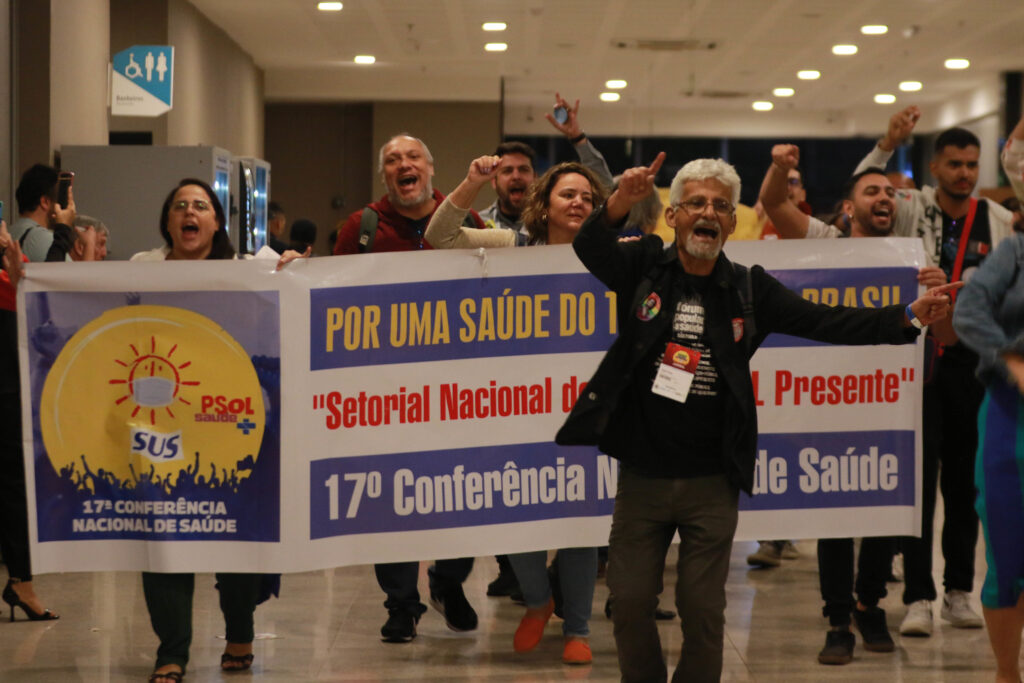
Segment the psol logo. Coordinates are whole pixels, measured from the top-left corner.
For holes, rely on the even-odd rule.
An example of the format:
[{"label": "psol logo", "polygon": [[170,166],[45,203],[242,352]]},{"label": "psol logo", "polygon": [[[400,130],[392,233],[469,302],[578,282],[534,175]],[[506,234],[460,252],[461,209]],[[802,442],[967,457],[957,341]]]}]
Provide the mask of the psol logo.
[{"label": "psol logo", "polygon": [[181,430],[168,434],[136,427],[131,430],[131,453],[147,459],[153,462],[160,463],[176,460],[184,460]]},{"label": "psol logo", "polygon": [[252,396],[230,398],[223,395],[203,395],[200,402],[201,412],[193,414],[196,422],[221,422],[238,423],[239,415],[246,416],[255,414],[252,404]]}]

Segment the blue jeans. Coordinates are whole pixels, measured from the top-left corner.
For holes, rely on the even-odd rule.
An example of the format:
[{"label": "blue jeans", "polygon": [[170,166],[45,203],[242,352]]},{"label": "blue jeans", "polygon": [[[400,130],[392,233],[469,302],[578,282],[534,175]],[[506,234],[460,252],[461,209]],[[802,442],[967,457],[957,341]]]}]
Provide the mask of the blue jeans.
[{"label": "blue jeans", "polygon": [[[563,599],[563,635],[585,637],[589,635],[589,626],[597,569],[597,547],[561,549],[557,550],[560,582]],[[520,585],[527,607],[540,608],[546,605],[551,598],[551,592],[546,565],[547,551],[524,552],[508,556]]]}]

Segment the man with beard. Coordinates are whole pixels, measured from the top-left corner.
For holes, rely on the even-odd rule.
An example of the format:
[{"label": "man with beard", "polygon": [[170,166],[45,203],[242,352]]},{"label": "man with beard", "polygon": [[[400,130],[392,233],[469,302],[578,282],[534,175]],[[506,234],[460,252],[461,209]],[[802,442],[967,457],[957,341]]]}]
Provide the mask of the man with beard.
[{"label": "man with beard", "polygon": [[[864,641],[865,650],[890,653],[895,645],[889,633],[884,612],[877,604],[886,594],[886,582],[895,545],[894,538],[869,537],[862,539],[854,584],[854,544],[851,538],[819,540],[817,550],[822,597],[825,602],[823,613],[831,622],[825,646],[817,656],[821,664],[845,664],[851,662],[856,638],[850,630],[851,619],[855,621]],[[849,219],[851,238],[885,237],[893,234],[897,214],[897,191],[881,168],[867,168],[855,174],[846,184],[842,209]],[[771,219],[785,234],[800,233],[809,238],[844,238],[840,229],[800,212],[787,198],[788,175],[799,162],[799,148],[794,145],[776,145],[772,151],[773,162],[762,184],[760,200]],[[939,267],[927,266],[919,270],[918,281],[926,287],[940,286],[946,282],[946,275]],[[929,333],[946,342],[956,342],[947,318],[929,329]],[[926,407],[924,414],[924,433],[933,432],[933,412]],[[852,596],[856,587],[857,599]]]},{"label": "man with beard", "polygon": [[491,179],[491,184],[497,196],[495,202],[480,214],[488,228],[502,228],[522,231],[521,213],[526,190],[536,177],[533,165],[536,152],[528,145],[522,142],[513,141],[501,143],[493,154],[508,162],[503,164],[497,175]]},{"label": "man with beard", "polygon": [[[979,357],[960,343],[949,343],[936,355],[933,375],[925,386],[925,412],[934,411],[935,430],[926,430],[924,441],[922,537],[903,541],[905,581],[904,603],[909,607],[900,631],[905,635],[929,636],[932,631],[932,603],[937,596],[932,576],[932,527],[934,514],[936,478],[943,497],[945,515],[942,536],[945,593],[940,616],[957,628],[982,628],[983,621],[968,602],[974,583],[975,551],[978,534],[978,518],[975,510],[974,464],[978,438],[976,417],[984,391],[974,374]],[[971,198],[977,182],[980,142],[974,134],[964,128],[951,128],[938,135],[929,167],[939,186],[896,192],[900,209],[896,216],[896,233],[918,235],[923,239],[926,253],[952,280],[969,280],[973,272],[1000,241],[1012,234],[1012,213],[991,200]],[[913,105],[891,117],[886,135],[860,164],[883,167],[895,149],[907,140],[921,114]]]},{"label": "man with beard", "polygon": [[[393,137],[380,148],[378,170],[388,193],[381,199],[352,214],[339,231],[334,250],[334,255],[378,252],[432,249],[422,236],[431,217],[445,197],[431,186],[434,171],[432,155],[423,141],[404,133]],[[380,586],[387,596],[385,604],[389,617],[381,629],[382,641],[400,643],[412,641],[416,634],[416,625],[427,608],[421,603],[417,587],[419,562],[411,561],[375,565],[375,573]],[[437,560],[428,572],[431,604],[443,614],[449,628],[456,631],[475,630],[478,622],[477,615],[465,597],[462,584],[472,570],[473,558]],[[474,227],[484,228],[483,222],[475,211],[469,211],[468,218]]]},{"label": "man with beard", "polygon": [[662,152],[650,167],[629,169],[610,198],[585,221],[572,245],[583,264],[617,295],[620,332],[555,439],[560,444],[594,444],[620,462],[611,530],[607,582],[615,600],[612,615],[622,681],[666,681],[667,672],[655,619],[667,551],[677,531],[680,536],[675,595],[683,630],[682,652],[672,681],[692,683],[719,681],[722,670],[725,592],[740,489],[751,494],[757,445],[756,408],[748,361],[767,335],[777,331],[835,344],[908,343],[918,336],[911,320],[927,325],[947,315],[949,286],[933,290],[909,306],[910,319],[901,304],[874,310],[829,306],[807,302],[756,266],[748,269],[730,262],[720,251],[736,225],[735,206],[740,196],[740,179],[733,167],[720,159],[697,159],[681,167],[671,184],[666,220],[675,232],[675,244],[667,248],[656,234],[621,243],[618,232],[631,207],[653,191],[653,181],[665,158]]},{"label": "man with beard", "polygon": [[[352,213],[339,231],[333,252],[336,255],[361,253],[429,249],[430,245],[423,238],[423,234],[435,209],[445,197],[431,186],[434,173],[433,158],[427,146],[419,139],[404,133],[393,137],[381,147],[378,157],[378,171],[388,194],[367,207],[377,215],[372,231],[365,228],[364,209]],[[485,224],[475,211],[471,211],[467,219],[472,222],[472,227],[483,228]]]},{"label": "man with beard", "polygon": [[[526,190],[535,178],[534,162],[536,154],[530,146],[520,142],[505,142],[498,146],[493,155],[501,157],[509,156],[512,163],[503,166],[491,183],[497,195],[497,200],[480,214],[489,228],[497,227],[515,230],[520,233],[522,245],[530,238],[522,224],[520,216]],[[556,107],[565,110],[565,122],[560,122],[550,112],[544,116],[554,128],[563,134],[572,146],[582,164],[594,173],[605,187],[611,189],[615,183],[604,156],[596,149],[582,129],[579,117],[579,99],[572,106],[556,92]]]}]

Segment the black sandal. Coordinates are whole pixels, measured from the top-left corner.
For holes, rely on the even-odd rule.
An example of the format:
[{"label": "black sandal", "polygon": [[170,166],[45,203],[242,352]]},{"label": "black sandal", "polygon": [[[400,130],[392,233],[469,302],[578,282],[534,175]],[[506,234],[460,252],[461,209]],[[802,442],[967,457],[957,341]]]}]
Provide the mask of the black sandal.
[{"label": "black sandal", "polygon": [[183,679],[184,673],[180,671],[171,671],[160,673],[155,672],[148,678],[148,683],[156,683],[157,680],[162,679],[168,679],[176,683],[180,683]]},{"label": "black sandal", "polygon": [[[228,653],[223,653],[221,659],[221,669],[226,672],[243,671],[250,669],[254,658],[253,652],[243,655],[232,655]],[[227,664],[237,665],[239,666],[224,666]]]}]

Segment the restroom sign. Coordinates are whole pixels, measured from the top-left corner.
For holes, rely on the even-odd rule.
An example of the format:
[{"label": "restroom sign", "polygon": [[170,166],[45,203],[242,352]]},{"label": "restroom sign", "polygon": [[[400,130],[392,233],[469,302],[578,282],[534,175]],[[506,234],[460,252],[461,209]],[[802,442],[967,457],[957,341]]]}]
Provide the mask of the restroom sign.
[{"label": "restroom sign", "polygon": [[143,116],[156,117],[172,109],[174,50],[173,46],[151,45],[135,45],[114,55],[111,70],[111,114],[116,115]]}]

